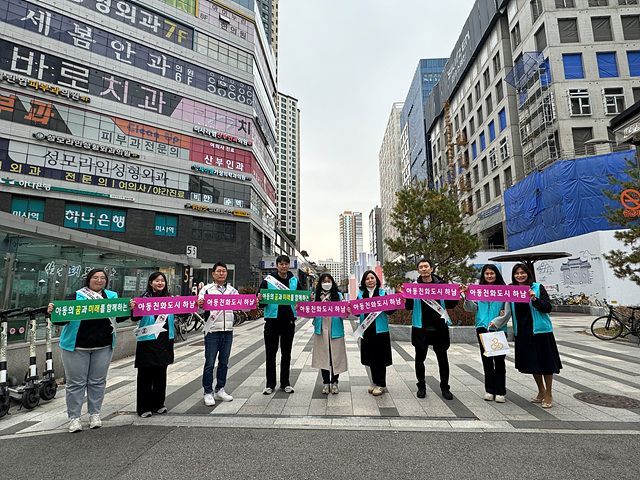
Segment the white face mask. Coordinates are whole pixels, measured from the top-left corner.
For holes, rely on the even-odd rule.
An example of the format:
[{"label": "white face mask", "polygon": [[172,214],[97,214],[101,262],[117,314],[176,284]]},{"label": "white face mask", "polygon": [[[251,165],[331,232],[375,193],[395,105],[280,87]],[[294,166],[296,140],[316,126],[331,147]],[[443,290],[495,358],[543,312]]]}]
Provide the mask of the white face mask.
[{"label": "white face mask", "polygon": [[332,283],[322,283],[321,285],[323,290],[327,291],[331,290],[332,286]]}]

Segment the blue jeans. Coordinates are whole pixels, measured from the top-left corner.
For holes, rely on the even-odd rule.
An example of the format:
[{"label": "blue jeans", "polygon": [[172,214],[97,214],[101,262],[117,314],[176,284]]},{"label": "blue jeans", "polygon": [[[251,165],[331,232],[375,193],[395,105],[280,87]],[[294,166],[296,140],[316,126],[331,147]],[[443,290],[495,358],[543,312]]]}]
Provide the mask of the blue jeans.
[{"label": "blue jeans", "polygon": [[228,364],[233,340],[233,331],[220,331],[208,333],[205,337],[205,363],[203,372],[202,383],[205,394],[213,393],[213,371],[216,359],[218,356],[218,362],[215,391],[217,391],[225,386],[227,377]]}]

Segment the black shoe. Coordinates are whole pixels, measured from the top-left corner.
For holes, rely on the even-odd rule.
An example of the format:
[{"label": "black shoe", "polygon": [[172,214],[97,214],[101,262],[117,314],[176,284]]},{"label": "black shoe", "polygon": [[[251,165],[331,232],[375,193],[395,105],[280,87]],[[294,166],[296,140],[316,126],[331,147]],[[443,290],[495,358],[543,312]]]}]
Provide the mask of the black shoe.
[{"label": "black shoe", "polygon": [[416,395],[418,396],[416,397],[422,399],[426,397],[426,387],[424,384],[418,383],[417,384],[418,390]]},{"label": "black shoe", "polygon": [[441,392],[444,399],[449,400],[453,400],[454,397],[450,391],[451,390],[445,390]]}]

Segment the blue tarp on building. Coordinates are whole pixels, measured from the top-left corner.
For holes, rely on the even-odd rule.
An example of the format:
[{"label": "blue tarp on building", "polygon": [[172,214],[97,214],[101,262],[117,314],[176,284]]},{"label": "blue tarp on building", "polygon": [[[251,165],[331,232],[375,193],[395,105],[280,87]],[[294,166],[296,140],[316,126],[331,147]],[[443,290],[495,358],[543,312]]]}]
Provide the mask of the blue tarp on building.
[{"label": "blue tarp on building", "polygon": [[622,208],[620,204],[606,197],[603,191],[612,188],[609,182],[609,177],[627,178],[625,171],[629,161],[635,159],[635,150],[626,151],[569,160],[560,160],[541,172],[532,173],[515,185],[505,191],[504,197],[508,244],[511,251],[588,233],[594,231],[621,228],[608,222],[604,215],[607,206]]}]

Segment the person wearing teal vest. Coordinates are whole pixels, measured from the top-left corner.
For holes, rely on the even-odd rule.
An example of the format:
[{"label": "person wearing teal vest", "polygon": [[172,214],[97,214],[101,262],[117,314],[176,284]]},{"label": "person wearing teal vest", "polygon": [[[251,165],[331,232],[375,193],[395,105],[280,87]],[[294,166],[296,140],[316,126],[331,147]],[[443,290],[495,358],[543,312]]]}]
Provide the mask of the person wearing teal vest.
[{"label": "person wearing teal vest", "polygon": [[[412,311],[412,321],[411,342],[415,349],[415,364],[417,384],[417,398],[426,398],[426,387],[425,362],[429,346],[432,346],[438,362],[440,378],[440,387],[443,399],[454,400],[448,383],[450,372],[447,351],[450,346],[449,326],[446,320],[433,308],[427,305],[424,301],[418,300],[406,299],[405,308]],[[416,283],[425,283],[432,284],[445,283],[442,279],[433,273],[435,268],[429,259],[423,258],[416,263],[419,276]],[[455,308],[459,300],[440,300],[440,304],[443,309]]]},{"label": "person wearing teal vest", "polygon": [[[296,312],[294,306],[288,305],[260,304],[264,309],[264,316],[265,322],[264,335],[266,362],[266,385],[263,391],[263,395],[269,395],[274,392],[276,385],[276,358],[279,345],[281,354],[280,371],[280,389],[286,393],[294,393],[294,389],[290,384],[290,371],[291,353],[295,331]],[[300,290],[298,279],[289,271],[290,263],[290,258],[286,255],[281,255],[276,258],[276,266],[277,270],[272,276],[289,290]],[[263,280],[259,289],[278,289],[273,283]],[[262,296],[258,293],[258,301],[262,300]]]},{"label": "person wearing teal vest", "polygon": [[[314,333],[313,338],[312,367],[320,369],[323,380],[322,394],[335,394],[339,392],[338,386],[339,374],[348,370],[343,319],[339,317],[315,317],[313,321]],[[342,301],[342,296],[334,279],[330,274],[326,273],[320,276],[315,290],[315,301]]]},{"label": "person wearing teal vest", "polygon": [[529,286],[530,303],[508,303],[504,315],[493,320],[489,326],[499,328],[506,324],[509,318],[513,318],[513,324],[515,339],[515,368],[522,373],[533,375],[539,393],[530,401],[541,404],[542,408],[551,408],[553,404],[552,387],[553,375],[559,373],[562,365],[554,335],[550,314],[552,307],[549,296],[544,287],[539,283],[533,281],[534,278],[529,268],[524,263],[518,263],[512,269],[512,285],[525,285]]},{"label": "person wearing teal vest", "polygon": [[[500,315],[504,308],[504,302],[490,302],[480,301],[476,302],[465,300],[464,305],[464,310],[475,313],[475,326],[478,339],[485,378],[485,391],[484,400],[502,403],[506,402],[506,376],[505,355],[489,357],[485,356],[482,342],[480,340],[480,335],[489,331],[489,325],[492,320]],[[481,268],[479,285],[505,285],[504,279],[496,266],[492,264],[486,264]],[[460,288],[462,293],[466,292],[466,285]],[[506,331],[506,326],[502,328]]]},{"label": "person wearing teal vest", "polygon": [[[65,393],[69,423],[68,430],[72,433],[81,431],[83,427],[80,418],[86,392],[90,428],[94,429],[103,426],[100,414],[105,392],[108,371],[116,341],[116,323],[126,321],[129,317],[118,318],[107,318],[84,321],[72,321],[58,324],[63,325],[59,344],[65,372],[66,386]],[[117,293],[107,289],[109,279],[106,271],[100,267],[87,272],[84,286],[66,299],[79,301],[118,297]],[[49,313],[53,312],[54,304],[50,303],[47,308]]]},{"label": "person wearing teal vest", "polygon": [[[370,368],[372,382],[367,393],[380,397],[386,390],[386,368],[392,365],[391,343],[389,329],[388,315],[394,313],[394,309],[386,312],[381,312],[370,326],[364,331],[361,343],[361,363]],[[358,297],[360,299],[386,295],[385,290],[381,288],[381,281],[373,270],[369,270],[364,273],[360,283]],[[361,324],[364,320],[366,315],[362,314],[359,319]]]},{"label": "person wearing teal vest", "polygon": [[[143,418],[149,418],[153,413],[164,414],[168,411],[165,405],[167,373],[168,366],[174,362],[174,344],[175,330],[173,313],[166,315],[149,315],[141,317],[133,317],[132,321],[137,321],[139,328],[151,327],[160,331],[146,334],[142,332],[138,333],[134,366],[138,370],[137,377],[137,414]],[[166,276],[161,272],[154,272],[149,277],[146,290],[142,297],[169,297]],[[130,305],[131,309],[135,309],[135,302],[132,298]]]}]

